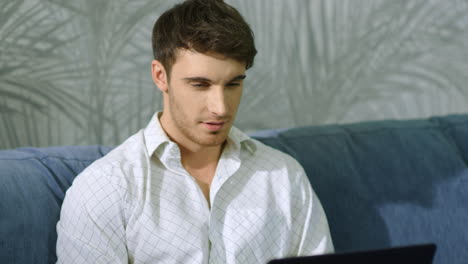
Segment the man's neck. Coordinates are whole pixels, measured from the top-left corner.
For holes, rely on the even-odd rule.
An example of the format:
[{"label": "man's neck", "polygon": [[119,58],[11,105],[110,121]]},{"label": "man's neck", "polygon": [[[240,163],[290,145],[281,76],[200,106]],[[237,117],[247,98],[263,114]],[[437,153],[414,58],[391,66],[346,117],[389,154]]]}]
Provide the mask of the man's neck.
[{"label": "man's neck", "polygon": [[198,149],[198,151],[192,151],[179,145],[181,152],[181,161],[182,165],[185,169],[195,180],[199,186],[208,203],[209,208],[210,206],[210,187],[215,175],[218,162],[222,152],[224,144],[222,146],[210,147],[206,147]]},{"label": "man's neck", "polygon": [[185,140],[183,136],[178,137],[168,131],[166,125],[170,126],[169,122],[164,122],[164,114],[160,119],[161,126],[166,132],[171,140],[175,142],[179,146],[181,157],[181,163],[185,170],[195,179],[207,201],[209,207],[210,201],[210,187],[216,172],[217,165],[225,145],[226,145],[226,140],[223,144],[212,146],[204,146]]},{"label": "man's neck", "polygon": [[183,166],[187,169],[193,169],[197,170],[209,167],[216,167],[216,166],[221,155],[222,151],[224,147],[224,144],[216,146],[208,147],[202,147],[194,149],[189,149],[178,143],[181,153],[181,161]]}]

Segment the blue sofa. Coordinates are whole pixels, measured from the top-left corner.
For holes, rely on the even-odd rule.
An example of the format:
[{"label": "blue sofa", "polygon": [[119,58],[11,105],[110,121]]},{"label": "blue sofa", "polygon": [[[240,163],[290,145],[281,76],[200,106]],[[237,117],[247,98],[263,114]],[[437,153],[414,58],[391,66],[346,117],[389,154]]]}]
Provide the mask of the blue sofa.
[{"label": "blue sofa", "polygon": [[[438,247],[434,263],[468,263],[468,115],[451,115],[426,119],[396,121],[388,120],[342,125],[315,126],[289,129],[262,131],[252,135],[263,142],[292,155],[303,165],[315,190],[320,198],[328,217],[336,252],[350,251],[426,243],[435,243]],[[44,148],[23,148],[0,151],[0,263],[54,263],[56,259],[55,251],[56,237],[55,225],[58,220],[60,207],[67,189],[72,183],[76,175],[92,162],[106,154],[112,148],[101,146],[64,146]]]}]

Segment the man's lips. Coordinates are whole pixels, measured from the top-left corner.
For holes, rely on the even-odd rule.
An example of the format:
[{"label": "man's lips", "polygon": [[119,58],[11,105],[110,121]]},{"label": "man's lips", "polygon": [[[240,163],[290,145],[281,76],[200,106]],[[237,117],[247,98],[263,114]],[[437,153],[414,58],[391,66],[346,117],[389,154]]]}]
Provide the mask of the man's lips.
[{"label": "man's lips", "polygon": [[221,130],[224,126],[226,122],[227,121],[205,121],[201,123],[209,130],[212,131],[217,131]]}]

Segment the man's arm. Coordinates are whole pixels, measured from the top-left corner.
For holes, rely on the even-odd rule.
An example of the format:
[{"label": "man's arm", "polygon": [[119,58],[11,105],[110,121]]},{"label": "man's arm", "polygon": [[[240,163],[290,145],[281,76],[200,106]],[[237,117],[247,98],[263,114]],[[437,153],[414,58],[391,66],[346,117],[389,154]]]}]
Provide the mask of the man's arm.
[{"label": "man's arm", "polygon": [[318,198],[313,190],[309,181],[302,167],[298,168],[298,183],[299,183],[297,195],[297,206],[295,212],[293,230],[298,240],[294,243],[297,247],[296,255],[299,256],[316,255],[320,254],[333,253],[334,249],[326,216],[322,206]]},{"label": "man's arm", "polygon": [[109,176],[102,172],[103,170],[98,171],[90,169],[78,176],[66,194],[62,207],[60,220],[57,225],[57,232],[58,236],[57,245],[57,255],[58,259],[57,263],[128,263],[128,259],[125,240],[125,227],[124,204],[122,187]]}]

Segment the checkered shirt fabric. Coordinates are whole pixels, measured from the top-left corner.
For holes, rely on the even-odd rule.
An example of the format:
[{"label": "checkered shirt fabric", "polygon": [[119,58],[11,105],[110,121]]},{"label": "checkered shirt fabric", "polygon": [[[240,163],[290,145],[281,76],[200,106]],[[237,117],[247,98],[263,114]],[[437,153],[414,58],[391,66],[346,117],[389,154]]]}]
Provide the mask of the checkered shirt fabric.
[{"label": "checkered shirt fabric", "polygon": [[58,235],[57,248],[58,263],[208,263],[265,263],[272,259],[280,257],[328,253],[333,251],[327,220],[321,205],[312,189],[303,169],[296,160],[249,137],[234,127],[230,131],[227,143],[220,158],[210,189],[210,206],[193,177],[181,165],[179,146],[170,140],[163,130],[156,113],[149,125],[102,158],[96,161],[78,176],[66,194],[57,228]]}]

